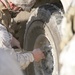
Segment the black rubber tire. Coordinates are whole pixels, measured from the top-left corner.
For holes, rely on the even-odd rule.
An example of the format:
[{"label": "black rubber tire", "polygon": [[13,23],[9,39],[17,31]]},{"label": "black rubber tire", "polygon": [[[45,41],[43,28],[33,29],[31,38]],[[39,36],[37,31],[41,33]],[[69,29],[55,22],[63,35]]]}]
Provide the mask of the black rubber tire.
[{"label": "black rubber tire", "polygon": [[[41,6],[34,11],[30,17],[27,23],[26,28],[24,39],[24,49],[28,51],[32,51],[34,48],[35,42],[38,36],[43,35],[46,37],[47,37],[47,38],[50,42],[52,46],[53,50],[53,54],[52,54],[55,60],[55,62],[54,73],[50,74],[51,75],[58,75],[59,71],[59,64],[58,62],[59,58],[58,60],[60,51],[59,45],[61,37],[60,38],[59,28],[62,16],[61,17],[62,14],[60,10],[56,6],[51,4],[49,4]],[[37,75],[34,70],[35,68],[33,64],[35,63],[31,63],[27,69],[26,68],[27,75]]]}]

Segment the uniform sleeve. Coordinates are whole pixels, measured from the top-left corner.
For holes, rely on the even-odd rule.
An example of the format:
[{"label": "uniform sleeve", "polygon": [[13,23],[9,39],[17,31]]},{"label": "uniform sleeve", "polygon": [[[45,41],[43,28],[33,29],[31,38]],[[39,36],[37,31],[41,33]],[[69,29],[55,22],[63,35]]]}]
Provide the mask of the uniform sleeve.
[{"label": "uniform sleeve", "polygon": [[10,33],[5,29],[1,29],[0,32],[0,47],[4,48],[8,47],[6,48],[10,48],[11,46],[10,42],[11,42],[12,35],[10,35]]},{"label": "uniform sleeve", "polygon": [[24,68],[28,67],[29,64],[34,61],[34,58],[32,53],[31,52],[25,53],[22,54],[22,53],[17,52],[16,55],[17,56],[17,60],[19,63],[22,69],[26,69]]},{"label": "uniform sleeve", "polygon": [[26,69],[24,68],[28,67],[29,64],[34,61],[34,58],[32,53],[30,52],[25,53],[19,52],[15,52],[14,49],[7,49],[7,52],[17,61],[21,68],[22,69]]}]

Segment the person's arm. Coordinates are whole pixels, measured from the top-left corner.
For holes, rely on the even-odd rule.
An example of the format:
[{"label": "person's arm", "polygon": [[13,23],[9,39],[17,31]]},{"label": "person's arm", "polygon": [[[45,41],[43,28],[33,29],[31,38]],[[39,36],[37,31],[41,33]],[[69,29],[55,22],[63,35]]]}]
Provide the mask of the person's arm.
[{"label": "person's arm", "polygon": [[[31,62],[36,61],[34,62],[39,62],[41,60],[45,58],[45,57],[42,51],[38,48],[39,49],[34,49],[33,51],[25,53],[12,51],[13,52],[15,52],[11,54],[15,54],[16,58],[16,59],[19,63],[22,69],[25,69]],[[20,48],[20,44],[17,39],[15,39],[12,35],[12,37],[11,40],[12,38],[11,42],[12,46],[18,46],[16,47]]]},{"label": "person's arm", "polygon": [[38,62],[45,58],[44,54],[43,53],[40,49],[35,49],[31,52],[21,54],[23,53],[16,53],[17,57],[17,61],[18,61],[22,69],[26,69],[24,68],[28,67],[29,64],[34,61],[37,62]]}]

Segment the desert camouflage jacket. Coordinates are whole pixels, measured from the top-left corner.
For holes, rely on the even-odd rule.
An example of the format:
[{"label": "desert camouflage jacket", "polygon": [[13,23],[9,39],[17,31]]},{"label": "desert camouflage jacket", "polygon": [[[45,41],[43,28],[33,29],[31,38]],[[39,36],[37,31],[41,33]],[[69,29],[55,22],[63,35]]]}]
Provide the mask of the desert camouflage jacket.
[{"label": "desert camouflage jacket", "polygon": [[31,52],[27,53],[15,52],[15,50],[11,47],[11,43],[12,35],[6,30],[8,29],[4,28],[6,27],[0,24],[0,48],[2,48],[8,52],[12,57],[13,55],[13,57],[20,65],[22,69],[25,69],[30,63],[34,61],[34,58]]}]

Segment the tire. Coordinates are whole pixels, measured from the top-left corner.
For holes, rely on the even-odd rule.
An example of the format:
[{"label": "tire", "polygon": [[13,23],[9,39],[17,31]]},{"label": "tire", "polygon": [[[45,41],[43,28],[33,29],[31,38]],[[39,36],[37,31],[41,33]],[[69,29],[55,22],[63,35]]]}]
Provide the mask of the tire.
[{"label": "tire", "polygon": [[62,16],[61,17],[61,12],[59,10],[56,6],[51,4],[49,4],[41,6],[34,11],[30,17],[27,23],[26,28],[24,39],[24,49],[28,51],[31,51],[36,48],[41,48],[41,51],[42,49],[45,55],[46,59],[42,60],[42,61],[37,63],[35,62],[31,63],[27,69],[26,70],[26,74],[29,75],[58,75],[59,71],[59,62],[58,64],[60,50],[59,46],[61,37],[60,38],[59,28]]}]

